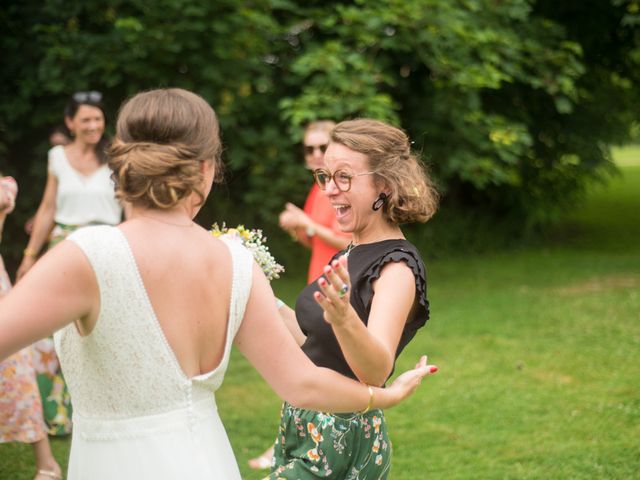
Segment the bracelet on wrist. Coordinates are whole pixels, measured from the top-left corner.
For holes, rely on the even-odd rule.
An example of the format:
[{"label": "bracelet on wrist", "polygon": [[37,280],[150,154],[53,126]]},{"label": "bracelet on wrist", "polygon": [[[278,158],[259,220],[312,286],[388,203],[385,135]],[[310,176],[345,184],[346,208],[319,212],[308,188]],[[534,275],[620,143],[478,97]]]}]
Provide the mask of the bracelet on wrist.
[{"label": "bracelet on wrist", "polygon": [[38,254],[39,253],[35,250],[27,247],[23,251],[23,256],[25,257],[36,258]]},{"label": "bracelet on wrist", "polygon": [[369,400],[367,405],[365,409],[360,412],[360,414],[364,414],[371,410],[371,409],[373,405],[374,397],[374,393],[373,388],[369,385],[367,385],[367,386],[369,393]]}]

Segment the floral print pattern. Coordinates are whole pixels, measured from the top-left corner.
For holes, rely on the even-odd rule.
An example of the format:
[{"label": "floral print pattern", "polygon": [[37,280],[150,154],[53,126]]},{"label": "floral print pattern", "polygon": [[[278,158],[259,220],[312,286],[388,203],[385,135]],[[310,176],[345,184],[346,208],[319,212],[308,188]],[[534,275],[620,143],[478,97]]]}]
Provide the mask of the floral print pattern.
[{"label": "floral print pattern", "polygon": [[318,478],[348,480],[371,480],[386,479],[390,470],[391,447],[382,410],[374,410],[367,413],[329,414],[297,408],[285,403],[282,410],[281,423],[275,447],[273,465],[271,473],[265,480],[289,479],[302,480]]},{"label": "floral print pattern", "polygon": [[[27,443],[33,443],[45,437],[46,430],[43,418],[41,402],[32,361],[32,350],[28,347],[14,354],[0,363],[0,443],[16,441]],[[0,258],[0,302],[2,296],[10,291],[11,285],[1,257]],[[0,233],[2,229],[4,217],[0,217]],[[2,189],[0,184],[0,194]]]},{"label": "floral print pattern", "polygon": [[[70,434],[72,429],[71,419],[72,415],[72,408],[70,396],[65,382],[55,350],[53,339],[49,337],[36,342],[33,346],[34,361],[44,414],[44,418],[47,425],[49,435],[57,436]],[[52,238],[49,244],[49,249],[56,245],[79,227],[57,224],[52,233]]]},{"label": "floral print pattern", "polygon": [[43,420],[42,407],[34,370],[32,363],[31,349],[28,347],[16,353],[0,363],[0,430],[0,443],[13,441],[31,443],[41,440],[46,434],[46,428]]}]

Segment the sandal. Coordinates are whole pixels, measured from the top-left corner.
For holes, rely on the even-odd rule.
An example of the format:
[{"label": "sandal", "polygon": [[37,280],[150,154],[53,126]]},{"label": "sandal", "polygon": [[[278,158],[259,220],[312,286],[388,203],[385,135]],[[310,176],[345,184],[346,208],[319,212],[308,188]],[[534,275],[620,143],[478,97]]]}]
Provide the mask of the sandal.
[{"label": "sandal", "polygon": [[40,476],[41,475],[50,478],[54,480],[62,480],[62,475],[57,473],[53,470],[39,469],[37,472],[36,477]]},{"label": "sandal", "polygon": [[257,470],[262,470],[271,468],[272,461],[273,455],[273,448],[271,447],[264,452],[264,453],[259,456],[248,461],[250,468]]}]

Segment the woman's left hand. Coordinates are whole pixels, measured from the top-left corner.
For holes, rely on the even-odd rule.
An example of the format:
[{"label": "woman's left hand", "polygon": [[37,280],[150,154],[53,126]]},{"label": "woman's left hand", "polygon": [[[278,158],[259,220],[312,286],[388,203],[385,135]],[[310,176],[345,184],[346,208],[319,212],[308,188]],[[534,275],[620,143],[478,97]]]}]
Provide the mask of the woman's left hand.
[{"label": "woman's left hand", "polygon": [[397,377],[391,385],[387,387],[387,391],[397,393],[396,404],[413,394],[420,384],[425,376],[436,373],[439,368],[435,365],[431,365],[427,364],[427,356],[423,355],[413,370],[407,371]]},{"label": "woman's left hand", "polygon": [[338,260],[334,260],[331,265],[324,268],[325,277],[321,277],[317,282],[321,292],[314,292],[314,298],[324,311],[324,319],[332,325],[339,326],[346,322],[350,314],[355,312],[350,304],[350,292],[351,288],[350,279],[347,267],[348,261],[346,256],[342,256]]}]

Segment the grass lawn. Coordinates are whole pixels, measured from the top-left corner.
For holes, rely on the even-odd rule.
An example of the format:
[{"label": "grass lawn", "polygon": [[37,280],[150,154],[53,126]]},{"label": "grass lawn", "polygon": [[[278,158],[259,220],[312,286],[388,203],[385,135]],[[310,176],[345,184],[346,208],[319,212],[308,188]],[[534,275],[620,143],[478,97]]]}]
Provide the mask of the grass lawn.
[{"label": "grass lawn", "polygon": [[[421,353],[427,353],[441,370],[425,382],[417,394],[387,414],[395,452],[391,477],[395,480],[436,479],[623,479],[640,477],[640,147],[615,150],[623,172],[605,187],[594,188],[583,208],[570,213],[543,248],[436,260],[428,264],[432,319],[401,356],[398,371],[412,365]],[[245,467],[247,459],[263,450],[273,440],[277,427],[280,402],[245,360],[236,352],[217,400],[245,479],[259,479],[262,475]],[[0,444],[0,479],[30,479],[34,471],[28,445]],[[282,279],[273,283],[277,293],[291,304],[303,279]],[[54,440],[53,445],[57,458],[66,464],[69,441]]]}]

